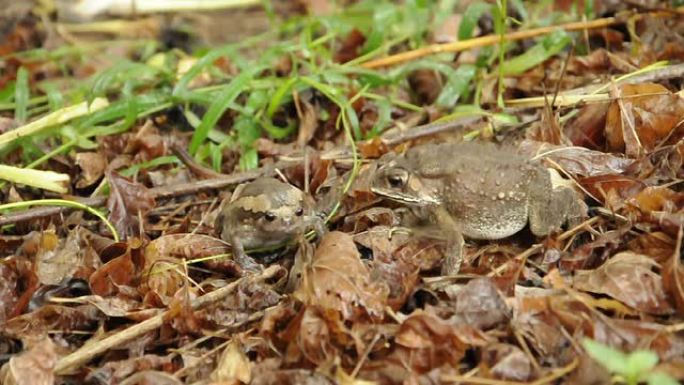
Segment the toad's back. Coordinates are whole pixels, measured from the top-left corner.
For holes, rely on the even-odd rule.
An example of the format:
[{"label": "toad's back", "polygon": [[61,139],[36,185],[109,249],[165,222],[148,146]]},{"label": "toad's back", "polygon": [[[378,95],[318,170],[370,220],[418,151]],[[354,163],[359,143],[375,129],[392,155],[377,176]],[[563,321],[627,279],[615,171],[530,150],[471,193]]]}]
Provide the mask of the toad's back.
[{"label": "toad's back", "polygon": [[459,225],[465,236],[477,239],[500,239],[510,236],[525,227],[528,217],[528,194],[529,188],[540,168],[530,163],[512,149],[499,147],[489,143],[448,143],[422,146],[419,153],[406,152],[408,164],[415,165],[415,172],[440,198],[444,207]]}]

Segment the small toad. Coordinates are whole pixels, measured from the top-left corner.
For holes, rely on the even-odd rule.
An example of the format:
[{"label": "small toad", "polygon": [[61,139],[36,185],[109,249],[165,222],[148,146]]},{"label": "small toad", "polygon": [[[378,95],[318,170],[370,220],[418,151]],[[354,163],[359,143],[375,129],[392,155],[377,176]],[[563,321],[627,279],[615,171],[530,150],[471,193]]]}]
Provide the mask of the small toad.
[{"label": "small toad", "polygon": [[371,191],[380,196],[406,204],[417,217],[435,224],[447,234],[447,254],[442,269],[444,275],[456,274],[461,268],[464,236],[472,239],[493,240],[505,238],[519,232],[529,223],[530,230],[535,236],[542,237],[559,230],[564,223],[577,224],[586,216],[586,206],[574,189],[566,185],[554,185],[550,171],[541,165],[525,158],[513,149],[482,142],[466,142],[417,145],[401,155],[387,154],[382,158],[371,182]]},{"label": "small toad", "polygon": [[237,187],[228,201],[222,204],[216,219],[215,228],[221,239],[230,243],[232,247],[235,260],[244,270],[251,271],[261,270],[261,266],[245,253],[245,249],[268,249],[283,245],[294,240],[303,235],[308,226],[313,226],[320,235],[323,230],[323,224],[321,219],[313,214],[313,205],[310,197],[296,187],[273,178],[263,177]]}]

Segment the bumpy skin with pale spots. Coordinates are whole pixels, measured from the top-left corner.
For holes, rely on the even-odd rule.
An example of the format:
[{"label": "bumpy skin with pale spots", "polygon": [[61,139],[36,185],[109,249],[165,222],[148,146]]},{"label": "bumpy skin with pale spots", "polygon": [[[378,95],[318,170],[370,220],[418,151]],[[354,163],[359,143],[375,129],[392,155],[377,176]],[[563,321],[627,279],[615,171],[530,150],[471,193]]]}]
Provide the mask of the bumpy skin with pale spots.
[{"label": "bumpy skin with pale spots", "polygon": [[409,205],[418,217],[437,224],[451,235],[443,273],[454,274],[460,269],[463,241],[463,237],[492,240],[505,238],[519,232],[529,223],[532,233],[537,236],[545,236],[560,229],[566,221],[576,225],[586,214],[586,207],[577,193],[568,187],[554,187],[548,170],[541,165],[530,161],[512,149],[481,142],[427,144],[414,147],[401,155],[389,154],[382,158],[372,181],[372,191],[381,196]]},{"label": "bumpy skin with pale spots", "polygon": [[215,229],[220,237],[231,244],[236,262],[244,269],[250,271],[260,270],[261,266],[245,253],[245,249],[251,249],[277,247],[293,240],[302,235],[308,226],[312,226],[321,234],[323,225],[319,218],[313,214],[311,199],[301,190],[291,185],[272,178],[263,177],[237,187],[229,200],[222,203],[219,213],[216,218]]}]

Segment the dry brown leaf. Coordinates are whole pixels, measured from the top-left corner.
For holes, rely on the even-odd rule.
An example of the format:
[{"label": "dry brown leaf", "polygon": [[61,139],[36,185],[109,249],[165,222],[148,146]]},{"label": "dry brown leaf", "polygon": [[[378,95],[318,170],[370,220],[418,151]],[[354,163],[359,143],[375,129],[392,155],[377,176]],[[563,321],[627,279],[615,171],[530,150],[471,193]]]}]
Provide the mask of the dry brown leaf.
[{"label": "dry brown leaf", "polygon": [[[616,210],[624,206],[624,201],[635,196],[646,187],[644,182],[635,178],[623,175],[616,175],[607,174],[584,178],[578,180],[581,186],[585,188],[592,196],[604,202],[610,208]],[[616,199],[611,200],[611,192]]]},{"label": "dry brown leaf", "polygon": [[[78,231],[71,231],[65,240],[60,241],[54,233],[50,232],[45,232],[42,234],[44,247],[36,254],[36,273],[39,279],[40,283],[48,285],[55,285],[63,281],[64,279],[71,278],[76,271],[84,262],[84,257],[81,248],[79,233]],[[48,243],[55,246],[54,249],[46,245]],[[48,241],[45,238],[55,238]]]},{"label": "dry brown leaf", "polygon": [[79,177],[76,183],[76,188],[80,189],[89,187],[96,183],[103,177],[107,164],[107,160],[104,154],[95,152],[81,152],[76,155],[75,161],[81,170]]},{"label": "dry brown leaf", "polygon": [[9,320],[1,327],[4,335],[23,340],[34,340],[37,336],[46,335],[48,332],[82,330],[89,330],[95,326],[103,317],[94,306],[86,305],[70,307],[55,305],[45,305],[32,312],[20,315]]},{"label": "dry brown leaf", "polygon": [[463,357],[467,348],[474,346],[485,346],[488,342],[488,338],[483,334],[465,325],[453,325],[437,317],[421,311],[416,311],[403,321],[395,337],[397,345],[394,358],[410,364],[411,371],[415,373],[424,373],[432,369],[447,365],[455,368]]},{"label": "dry brown leaf", "polygon": [[504,298],[490,278],[480,277],[470,281],[462,288],[457,293],[454,299],[455,303],[454,308],[455,313],[449,321],[466,324],[484,330],[491,328],[510,319],[511,313],[506,304]]},{"label": "dry brown leaf", "polygon": [[681,255],[682,229],[680,226],[678,237],[678,241],[676,245],[678,249],[672,252],[672,256],[667,261],[664,265],[662,274],[663,276],[663,285],[665,290],[674,301],[675,306],[680,316],[684,314],[684,269],[681,263]]},{"label": "dry brown leaf", "polygon": [[564,170],[572,175],[577,175],[585,177],[597,176],[607,174],[621,174],[635,161],[599,151],[592,150],[582,147],[570,147],[554,145],[542,142],[530,140],[525,140],[520,145],[521,150],[531,156],[536,156],[550,159]]},{"label": "dry brown leaf", "polygon": [[212,381],[218,383],[239,381],[246,384],[249,383],[252,377],[251,372],[251,363],[245,354],[241,343],[234,337],[225,348],[218,360],[217,366],[211,375]]},{"label": "dry brown leaf", "polygon": [[113,171],[110,171],[106,173],[110,188],[110,193],[107,204],[109,211],[109,218],[119,233],[124,239],[129,236],[135,236],[139,234],[141,230],[142,223],[139,223],[139,219],[145,217],[145,214],[155,206],[155,200],[153,196],[145,186],[139,183],[124,177]]},{"label": "dry brown leaf", "polygon": [[173,357],[171,355],[161,356],[151,354],[147,354],[139,357],[133,357],[125,360],[108,362],[95,370],[91,371],[86,378],[86,382],[96,382],[106,378],[109,384],[120,384],[124,383],[133,384],[178,385],[182,382],[169,374],[162,371],[164,369],[171,366]]},{"label": "dry brown leaf", "polygon": [[372,280],[369,268],[361,261],[359,253],[350,235],[335,231],[326,234],[316,250],[312,264],[305,272],[301,285],[294,293],[295,297],[305,303],[327,309],[339,311],[345,320],[357,319],[364,314],[374,318],[379,318],[383,316],[388,294],[388,290],[386,286]]},{"label": "dry brown leaf", "polygon": [[90,276],[89,281],[90,288],[94,294],[104,296],[113,295],[119,291],[119,286],[125,285],[133,287],[138,277],[137,270],[132,258],[130,249],[124,255],[114,258],[102,266]]},{"label": "dry brown leaf", "polygon": [[301,105],[301,113],[297,139],[297,143],[302,149],[313,138],[318,124],[318,116],[315,107],[310,103],[305,100],[300,100],[299,104]]},{"label": "dry brown leaf", "polygon": [[497,343],[488,346],[483,349],[481,353],[482,359],[479,366],[480,369],[485,376],[503,380],[525,382],[532,380],[534,377],[534,369],[527,355],[521,349],[516,346],[508,344]]},{"label": "dry brown leaf", "polygon": [[677,211],[682,207],[684,207],[684,193],[680,192],[676,192],[666,187],[656,186],[658,187],[647,187],[634,197],[631,201],[638,208],[645,213],[649,213],[657,211],[673,212]]},{"label": "dry brown leaf", "polygon": [[682,133],[672,136],[672,131],[677,128],[684,133],[681,123],[684,118],[684,100],[677,95],[673,94],[664,86],[654,83],[646,83],[642,84],[627,84],[619,86],[620,100],[613,102],[609,108],[606,120],[606,134],[609,151],[622,151],[626,150],[626,154],[631,157],[638,156],[641,147],[650,152],[666,138],[671,137],[674,141],[678,140]]},{"label": "dry brown leaf", "polygon": [[57,362],[58,357],[54,343],[49,338],[45,338],[20,354],[11,358],[0,370],[0,383],[6,385],[53,385],[55,382],[54,368]]},{"label": "dry brown leaf", "polygon": [[356,58],[360,53],[362,47],[366,40],[366,38],[361,31],[357,29],[352,29],[343,40],[339,48],[335,54],[334,60],[338,63],[345,63]]},{"label": "dry brown leaf", "polygon": [[646,313],[663,315],[672,313],[673,309],[668,300],[664,290],[661,276],[652,270],[659,265],[647,256],[630,252],[623,252],[615,255],[597,269],[577,271],[573,283],[574,288],[584,291],[608,295],[638,310]]},{"label": "dry brown leaf", "polygon": [[[170,234],[162,236],[152,241],[145,247],[143,255],[143,282],[139,289],[144,295],[151,291],[163,304],[168,304],[179,288],[183,287],[187,280],[185,267],[183,261],[191,261],[195,259],[228,253],[230,249],[222,240],[206,235],[190,233],[186,234]],[[204,261],[208,266],[224,272],[238,272],[239,268],[232,259],[223,257],[210,261]]]}]

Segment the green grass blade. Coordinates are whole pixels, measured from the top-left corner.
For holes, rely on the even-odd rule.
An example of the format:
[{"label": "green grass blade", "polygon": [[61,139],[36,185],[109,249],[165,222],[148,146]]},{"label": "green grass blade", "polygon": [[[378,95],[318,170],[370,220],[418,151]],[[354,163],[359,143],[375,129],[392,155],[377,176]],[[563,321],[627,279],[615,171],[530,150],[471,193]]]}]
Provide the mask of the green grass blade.
[{"label": "green grass blade", "polygon": [[207,53],[192,66],[178,81],[172,92],[172,96],[175,98],[182,98],[188,90],[188,86],[191,81],[202,72],[203,69],[209,65],[213,64],[214,61],[223,56],[227,56],[235,50],[234,46],[229,46],[223,48],[212,50]]},{"label": "green grass blade", "polygon": [[458,35],[458,40],[466,40],[473,37],[474,30],[481,16],[487,12],[492,12],[492,5],[481,1],[477,1],[470,4],[464,12],[463,17],[459,26]]},{"label": "green grass blade", "polygon": [[504,75],[511,75],[520,74],[534,67],[563,50],[571,41],[570,37],[565,31],[557,30],[547,36],[534,46],[524,53],[503,63],[502,68]]},{"label": "green grass blade", "polygon": [[55,206],[66,207],[84,210],[100,219],[106,226],[112,234],[115,241],[119,241],[119,236],[116,230],[109,220],[99,211],[89,206],[73,201],[58,199],[46,199],[42,200],[34,200],[9,203],[0,205],[0,211],[15,209],[19,209],[28,208],[32,206]]},{"label": "green grass blade", "polygon": [[26,122],[28,117],[28,101],[30,98],[30,94],[28,76],[28,71],[24,67],[20,67],[17,73],[14,96],[15,102],[15,119],[18,123],[22,124]]},{"label": "green grass blade", "polygon": [[260,69],[257,67],[242,72],[237,76],[227,85],[223,89],[209,107],[200,124],[195,131],[192,137],[189,149],[190,153],[194,155],[197,151],[200,145],[208,136],[210,129],[214,127],[216,123],[228,108],[231,103],[244,91],[253,77]]}]

